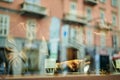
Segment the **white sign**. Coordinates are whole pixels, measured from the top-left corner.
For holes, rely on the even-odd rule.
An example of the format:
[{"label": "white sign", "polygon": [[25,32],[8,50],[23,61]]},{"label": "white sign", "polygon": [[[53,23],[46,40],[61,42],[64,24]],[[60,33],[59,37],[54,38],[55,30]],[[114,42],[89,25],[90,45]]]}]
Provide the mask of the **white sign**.
[{"label": "white sign", "polygon": [[120,59],[119,59],[115,61],[116,63],[116,68],[120,68]]},{"label": "white sign", "polygon": [[56,60],[54,59],[45,59],[45,68],[55,68],[56,64]]}]

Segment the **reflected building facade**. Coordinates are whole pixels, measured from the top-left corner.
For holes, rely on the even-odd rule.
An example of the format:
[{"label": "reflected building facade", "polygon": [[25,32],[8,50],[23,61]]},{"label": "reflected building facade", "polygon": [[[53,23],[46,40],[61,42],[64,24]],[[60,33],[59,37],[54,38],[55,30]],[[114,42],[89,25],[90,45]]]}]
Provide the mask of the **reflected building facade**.
[{"label": "reflected building facade", "polygon": [[[21,50],[25,51],[28,58],[28,64],[26,64],[30,69],[28,70],[34,71],[34,72],[39,70],[38,65],[39,59],[37,59],[39,55],[39,46],[41,45],[42,37],[44,37],[47,42],[48,46],[48,52],[50,58],[55,58],[58,62],[62,62],[68,60],[81,59],[85,60],[88,58],[85,56],[89,56],[92,58],[90,59],[91,63],[90,68],[92,72],[90,73],[97,73],[99,74],[101,70],[105,70],[109,72],[110,70],[106,69],[106,67],[111,69],[112,68],[111,63],[111,57],[113,54],[118,52],[120,47],[120,39],[119,35],[120,29],[119,24],[119,9],[117,0],[52,0],[52,2],[49,0],[1,0],[0,3],[0,51],[0,55],[5,48],[6,50],[6,40],[9,36],[13,37],[16,42],[18,51],[22,51]],[[84,73],[84,69],[83,69],[85,65],[83,64],[78,71],[82,73]]]}]

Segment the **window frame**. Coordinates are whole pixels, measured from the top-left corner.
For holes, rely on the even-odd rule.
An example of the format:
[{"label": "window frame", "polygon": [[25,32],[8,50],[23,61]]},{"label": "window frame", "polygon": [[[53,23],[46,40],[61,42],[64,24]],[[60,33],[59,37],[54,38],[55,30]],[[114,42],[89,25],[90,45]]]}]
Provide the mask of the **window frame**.
[{"label": "window frame", "polygon": [[70,40],[71,40],[75,39],[76,35],[76,31],[75,28],[71,27],[70,28],[70,37],[69,35]]},{"label": "window frame", "polygon": [[[36,37],[36,29],[37,23],[36,25],[36,20],[32,19],[28,19],[26,24],[27,28],[26,37],[30,40],[34,40]],[[30,23],[30,24],[29,25],[29,23]],[[34,26],[34,27],[33,28],[33,26]]]},{"label": "window frame", "polygon": [[[100,10],[100,23],[103,25],[105,25],[105,10],[101,9]],[[101,16],[102,14],[103,16],[104,17]]]},{"label": "window frame", "polygon": [[94,39],[93,35],[94,36],[93,34],[93,30],[89,29],[91,30],[87,30],[86,33],[86,42],[88,46],[94,45],[93,44],[93,39],[94,41],[93,37]]},{"label": "window frame", "polygon": [[77,27],[76,29],[75,27],[76,33],[75,38],[77,42],[78,40],[79,44],[83,44],[84,40],[83,42],[84,38],[83,35],[84,37],[83,28],[79,27]]},{"label": "window frame", "polygon": [[39,4],[41,0],[26,0],[24,1],[30,3],[35,4]]},{"label": "window frame", "polygon": [[14,0],[0,0],[2,1],[10,3],[14,2]]},{"label": "window frame", "polygon": [[[0,26],[1,30],[0,36],[7,36],[9,33],[10,21],[10,17],[7,15],[0,14],[1,23],[0,21],[1,28]],[[6,22],[6,23],[5,24],[5,22]]]},{"label": "window frame", "polygon": [[100,0],[101,3],[106,3],[107,0]]},{"label": "window frame", "polygon": [[[92,11],[91,7],[86,7],[86,13],[87,19],[88,21],[92,19]],[[88,10],[90,10],[90,14],[89,15]],[[89,17],[89,18],[88,19],[88,17]]]},{"label": "window frame", "polygon": [[[117,7],[118,5],[118,0],[111,0],[111,4],[113,7]],[[115,3],[115,1],[116,1],[116,2]]]},{"label": "window frame", "polygon": [[[99,32],[101,33],[100,38],[100,43],[101,47],[106,47],[107,43],[106,45],[106,38],[107,36],[105,32],[103,31]],[[103,39],[104,39],[104,40],[103,41]]]},{"label": "window frame", "polygon": [[[117,26],[117,14],[116,13],[112,13],[112,24],[113,26]],[[114,20],[113,18],[115,18],[115,21]],[[114,23],[115,22],[115,23]]]},{"label": "window frame", "polygon": [[[77,13],[77,2],[75,1],[71,1],[70,4],[69,9],[70,7],[70,13],[75,14]],[[74,6],[75,7],[73,11],[72,6]]]},{"label": "window frame", "polygon": [[113,46],[115,49],[117,46],[117,37],[118,36],[114,35],[112,37],[113,42],[112,40]]}]

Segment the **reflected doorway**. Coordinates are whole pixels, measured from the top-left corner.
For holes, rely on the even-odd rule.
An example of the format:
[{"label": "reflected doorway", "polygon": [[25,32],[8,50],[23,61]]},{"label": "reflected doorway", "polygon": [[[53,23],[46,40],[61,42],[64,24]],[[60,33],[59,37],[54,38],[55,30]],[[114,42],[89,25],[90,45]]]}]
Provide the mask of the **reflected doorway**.
[{"label": "reflected doorway", "polygon": [[67,60],[70,60],[77,59],[77,55],[78,49],[71,47],[67,49]]}]

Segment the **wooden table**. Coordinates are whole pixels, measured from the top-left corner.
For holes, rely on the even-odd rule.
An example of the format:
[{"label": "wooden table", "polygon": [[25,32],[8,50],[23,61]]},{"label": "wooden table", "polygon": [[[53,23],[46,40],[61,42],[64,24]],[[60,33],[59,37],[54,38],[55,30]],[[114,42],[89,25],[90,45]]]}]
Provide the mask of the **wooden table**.
[{"label": "wooden table", "polygon": [[64,75],[50,76],[44,76],[34,75],[20,76],[0,76],[0,80],[120,80],[120,74],[115,74],[117,75]]}]

